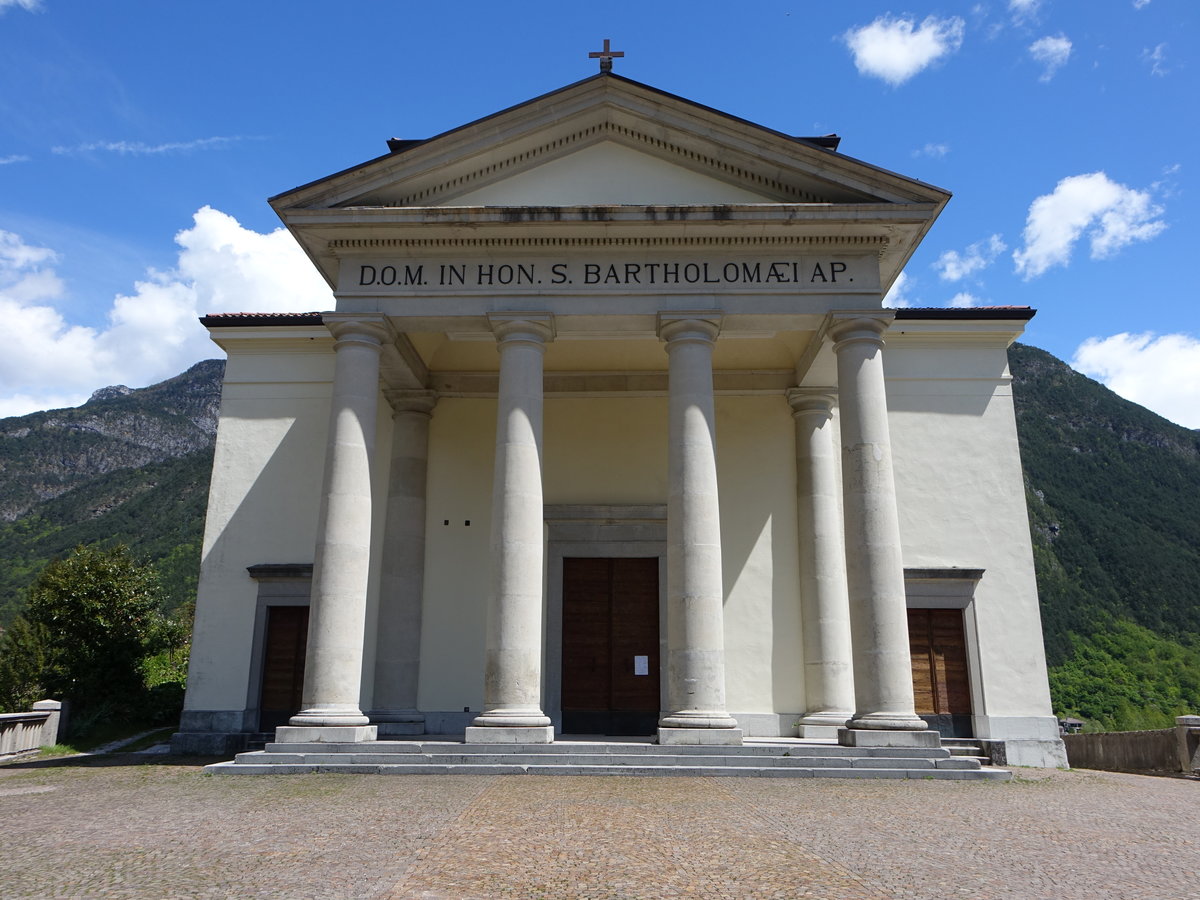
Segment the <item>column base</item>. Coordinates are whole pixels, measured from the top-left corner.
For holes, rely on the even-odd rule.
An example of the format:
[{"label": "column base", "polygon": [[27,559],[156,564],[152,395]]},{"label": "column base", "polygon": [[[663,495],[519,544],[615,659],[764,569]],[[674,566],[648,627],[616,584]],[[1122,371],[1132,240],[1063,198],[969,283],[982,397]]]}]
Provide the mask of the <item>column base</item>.
[{"label": "column base", "polygon": [[846,727],[846,722],[853,716],[850,711],[844,712],[820,712],[802,717],[797,725],[798,736],[802,738],[830,740],[836,741],[840,730]]},{"label": "column base", "polygon": [[355,743],[377,740],[377,727],[372,725],[362,726],[282,726],[276,729],[275,743]]},{"label": "column base", "polygon": [[743,731],[739,728],[699,728],[665,727],[660,726],[658,730],[658,744],[663,745],[710,745],[735,746],[743,744]]},{"label": "column base", "polygon": [[417,710],[372,710],[367,713],[372,723],[376,725],[380,736],[408,736],[425,734],[425,715]]},{"label": "column base", "polygon": [[552,725],[540,726],[468,726],[465,730],[465,742],[481,744],[546,744],[554,742],[554,729]]},{"label": "column base", "polygon": [[868,748],[874,747],[891,748],[935,749],[941,748],[941,735],[935,730],[899,730],[842,728],[838,734],[838,742],[841,746]]}]

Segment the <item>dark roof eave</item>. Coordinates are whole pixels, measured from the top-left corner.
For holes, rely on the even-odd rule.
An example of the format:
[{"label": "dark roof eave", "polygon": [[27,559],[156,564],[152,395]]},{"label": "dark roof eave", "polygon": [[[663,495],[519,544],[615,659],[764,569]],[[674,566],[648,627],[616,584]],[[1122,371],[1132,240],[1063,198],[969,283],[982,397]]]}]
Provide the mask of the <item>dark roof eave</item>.
[{"label": "dark roof eave", "polygon": [[988,306],[990,307],[938,308],[919,308],[905,307],[894,310],[896,321],[911,320],[972,321],[987,320],[1028,321],[1036,315],[1036,310],[1026,306]]},{"label": "dark roof eave", "polygon": [[210,314],[200,317],[199,322],[207,328],[280,326],[319,326],[323,324],[322,312],[307,312],[305,313],[226,313]]}]

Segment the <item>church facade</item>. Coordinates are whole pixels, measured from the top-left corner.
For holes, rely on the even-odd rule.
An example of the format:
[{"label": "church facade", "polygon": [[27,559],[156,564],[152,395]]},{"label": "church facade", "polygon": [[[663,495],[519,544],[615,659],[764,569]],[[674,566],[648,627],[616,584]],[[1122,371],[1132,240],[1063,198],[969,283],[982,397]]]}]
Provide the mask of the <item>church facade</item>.
[{"label": "church facade", "polygon": [[975,736],[1011,765],[1066,764],[1050,703],[1006,352],[1033,313],[1025,308],[887,310],[882,299],[950,197],[945,191],[839,154],[837,138],[793,138],[606,72],[426,141],[390,141],[387,155],[272,198],[272,205],[334,290],[336,309],[315,314],[210,314],[203,321],[228,355],[206,528],[187,696],[176,748],[230,753],[254,733],[275,731],[286,741],[360,741],[415,734],[458,735],[470,743],[541,743],[565,734],[655,735],[662,744],[734,744],[759,736],[799,736],[859,746],[936,746],[940,735]]}]

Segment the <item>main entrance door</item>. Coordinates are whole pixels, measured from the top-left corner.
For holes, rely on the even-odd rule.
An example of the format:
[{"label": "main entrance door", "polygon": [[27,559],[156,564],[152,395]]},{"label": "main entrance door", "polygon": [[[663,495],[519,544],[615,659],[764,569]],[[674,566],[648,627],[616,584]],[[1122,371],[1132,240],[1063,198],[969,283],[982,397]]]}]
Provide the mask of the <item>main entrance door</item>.
[{"label": "main entrance door", "polygon": [[562,708],[564,733],[631,735],[652,734],[656,729],[660,706],[659,651],[659,562],[657,558],[563,558]]},{"label": "main entrance door", "polygon": [[260,731],[271,731],[285,724],[301,709],[309,613],[308,606],[272,606],[268,609],[262,683],[260,699]]},{"label": "main entrance door", "polygon": [[908,620],[916,713],[944,737],[972,737],[971,702],[962,610],[958,609],[908,609]]}]

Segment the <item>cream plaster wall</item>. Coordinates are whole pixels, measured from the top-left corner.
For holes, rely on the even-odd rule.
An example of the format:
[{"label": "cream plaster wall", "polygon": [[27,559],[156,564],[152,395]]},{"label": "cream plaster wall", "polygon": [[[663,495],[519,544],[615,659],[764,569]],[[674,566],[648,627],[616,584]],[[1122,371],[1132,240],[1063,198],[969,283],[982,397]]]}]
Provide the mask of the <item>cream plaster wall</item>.
[{"label": "cream plaster wall", "polygon": [[942,338],[943,345],[911,335],[889,337],[886,358],[889,408],[905,566],[981,568],[986,571],[976,590],[974,605],[977,626],[983,709],[975,709],[976,716],[1049,716],[1050,707],[1037,594],[1004,337]]},{"label": "cream plaster wall", "polygon": [[323,463],[333,359],[328,340],[314,346],[256,347],[243,353],[233,349],[227,362],[205,528],[186,704],[188,710],[233,710],[246,708],[258,587],[245,568],[258,563],[312,562],[314,546],[320,482]]},{"label": "cream plaster wall", "polygon": [[540,165],[535,169],[442,201],[441,206],[524,206],[533,205],[564,206],[598,204],[694,204],[759,203],[777,200],[660,159],[611,141],[604,141]]},{"label": "cream plaster wall", "polygon": [[782,396],[716,398],[717,453],[725,592],[726,708],[732,713],[802,713],[804,704],[797,540],[794,426],[790,409]]},{"label": "cream plaster wall", "polygon": [[467,707],[478,713],[482,699],[487,593],[489,589],[489,539],[494,458],[496,404],[494,400],[442,398],[434,409],[430,425],[427,500],[425,575],[418,705],[423,710],[457,711]]}]

